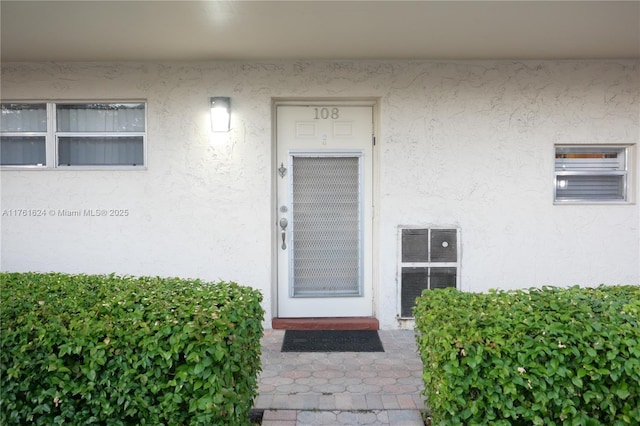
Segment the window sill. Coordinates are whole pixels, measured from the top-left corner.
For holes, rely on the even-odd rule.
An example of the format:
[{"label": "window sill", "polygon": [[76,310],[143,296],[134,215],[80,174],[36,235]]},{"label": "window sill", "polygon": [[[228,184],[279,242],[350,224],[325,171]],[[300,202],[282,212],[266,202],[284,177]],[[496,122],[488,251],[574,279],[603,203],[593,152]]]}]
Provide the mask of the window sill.
[{"label": "window sill", "polygon": [[148,166],[64,166],[56,167],[34,166],[0,166],[0,171],[72,171],[144,171],[148,170]]},{"label": "window sill", "polygon": [[555,201],[552,203],[556,206],[560,206],[565,205],[569,206],[584,205],[634,205],[637,204],[633,201],[627,201],[623,200],[619,201],[597,201],[593,200],[575,201]]}]

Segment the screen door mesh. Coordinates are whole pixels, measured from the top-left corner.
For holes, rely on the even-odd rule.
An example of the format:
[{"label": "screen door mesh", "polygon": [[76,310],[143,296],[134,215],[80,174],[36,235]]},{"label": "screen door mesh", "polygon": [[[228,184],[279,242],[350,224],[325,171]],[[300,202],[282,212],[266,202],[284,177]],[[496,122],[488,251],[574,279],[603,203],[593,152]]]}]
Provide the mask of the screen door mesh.
[{"label": "screen door mesh", "polygon": [[293,156],[293,188],[292,195],[293,241],[292,270],[293,296],[305,297],[336,296],[356,296],[360,294],[361,266],[360,258],[361,236],[360,218],[359,157],[315,157]]}]

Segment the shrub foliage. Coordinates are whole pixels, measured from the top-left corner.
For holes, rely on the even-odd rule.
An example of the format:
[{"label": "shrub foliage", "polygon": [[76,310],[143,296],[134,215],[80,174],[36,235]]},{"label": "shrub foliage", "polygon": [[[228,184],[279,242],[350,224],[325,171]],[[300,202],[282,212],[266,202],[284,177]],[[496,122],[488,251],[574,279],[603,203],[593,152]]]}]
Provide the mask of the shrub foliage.
[{"label": "shrub foliage", "polygon": [[257,378],[260,368],[260,343],[263,313],[260,303],[263,296],[256,290],[233,283],[209,283],[193,280],[134,277],[18,273],[1,273],[0,402],[0,424],[32,424],[183,425],[191,424],[240,425],[248,423],[250,409],[257,390]]},{"label": "shrub foliage", "polygon": [[574,287],[570,289],[548,288],[481,294],[458,292],[452,289],[423,292],[415,308],[417,340],[424,367],[423,375],[425,398],[435,425],[640,425],[640,286],[602,286],[594,289]]}]

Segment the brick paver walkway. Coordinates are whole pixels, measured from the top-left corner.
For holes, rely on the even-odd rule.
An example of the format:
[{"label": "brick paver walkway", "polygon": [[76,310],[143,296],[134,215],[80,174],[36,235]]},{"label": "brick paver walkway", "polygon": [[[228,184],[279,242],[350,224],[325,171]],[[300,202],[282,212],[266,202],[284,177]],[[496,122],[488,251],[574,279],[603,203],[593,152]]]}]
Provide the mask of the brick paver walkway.
[{"label": "brick paver walkway", "polygon": [[381,353],[358,353],[352,352],[330,353],[284,353],[280,351],[284,334],[284,330],[266,330],[262,342],[262,372],[259,378],[259,394],[254,405],[255,409],[264,410],[263,426],[337,425],[370,425],[423,426],[422,415],[425,409],[421,394],[422,386],[421,381],[422,365],[417,354],[414,332],[409,330],[380,330],[379,334],[385,350]]}]

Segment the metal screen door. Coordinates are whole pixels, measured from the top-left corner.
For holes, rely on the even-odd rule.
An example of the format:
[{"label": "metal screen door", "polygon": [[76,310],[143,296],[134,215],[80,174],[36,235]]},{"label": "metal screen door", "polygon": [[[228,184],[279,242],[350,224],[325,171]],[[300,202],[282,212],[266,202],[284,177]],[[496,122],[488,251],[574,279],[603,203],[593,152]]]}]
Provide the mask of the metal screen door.
[{"label": "metal screen door", "polygon": [[371,316],[372,312],[371,263],[371,180],[372,108],[359,106],[279,106],[277,110],[277,143],[278,217],[277,224],[278,280],[278,317]]},{"label": "metal screen door", "polygon": [[359,296],[361,289],[361,263],[360,190],[359,157],[311,156],[292,155],[292,216],[293,220],[291,249],[293,253],[290,271],[290,295],[294,297],[299,296],[325,296],[342,295]]}]

